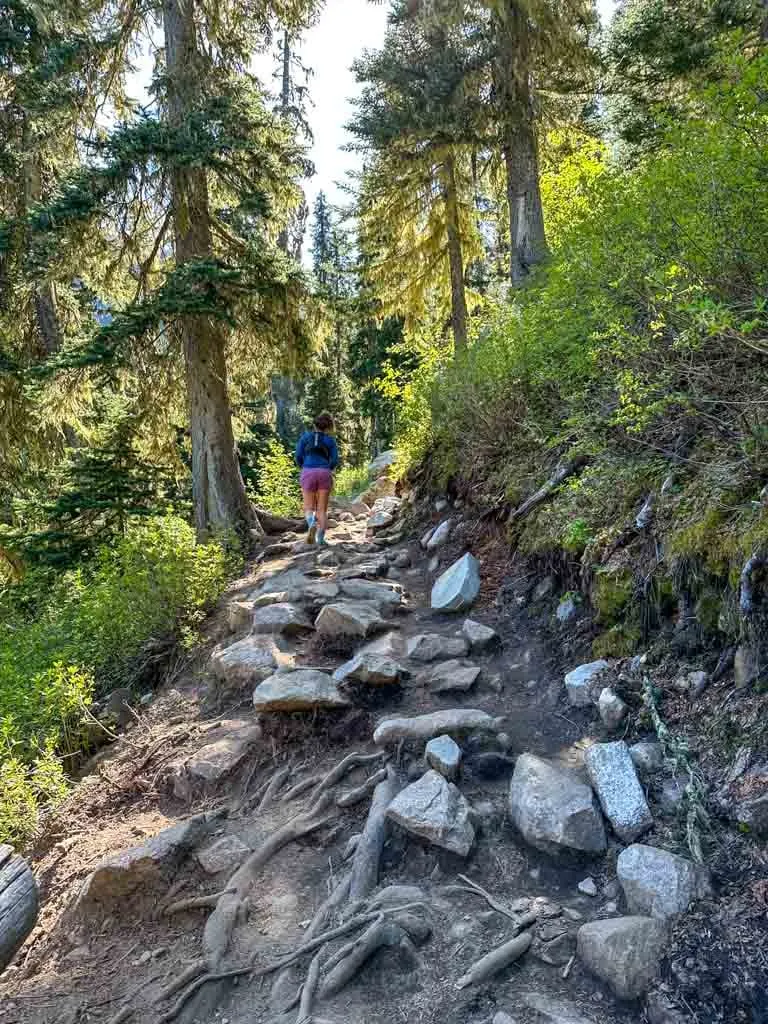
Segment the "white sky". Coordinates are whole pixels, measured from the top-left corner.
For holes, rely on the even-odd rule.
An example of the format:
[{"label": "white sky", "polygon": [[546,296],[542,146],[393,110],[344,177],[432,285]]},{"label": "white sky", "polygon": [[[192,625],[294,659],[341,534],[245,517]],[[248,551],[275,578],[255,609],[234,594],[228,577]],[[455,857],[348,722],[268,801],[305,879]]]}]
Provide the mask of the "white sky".
[{"label": "white sky", "polygon": [[[316,169],[315,176],[303,184],[311,209],[318,191],[324,190],[332,203],[345,203],[345,195],[336,185],[343,183],[349,171],[360,167],[356,154],[344,152],[342,148],[349,139],[343,128],[353,113],[351,100],[358,90],[351,69],[351,63],[367,49],[376,49],[382,46],[389,6],[387,2],[373,3],[369,0],[327,0],[317,24],[305,35],[299,50],[303,63],[313,71],[309,86],[312,103],[308,113],[315,140],[310,155]],[[255,61],[255,70],[269,89],[277,89],[279,83],[271,77],[275,62],[271,56],[265,55]],[[151,74],[148,64],[140,61],[138,70],[132,81],[135,98],[146,103],[145,86]],[[596,0],[603,21],[610,17],[615,7],[615,0]]]}]

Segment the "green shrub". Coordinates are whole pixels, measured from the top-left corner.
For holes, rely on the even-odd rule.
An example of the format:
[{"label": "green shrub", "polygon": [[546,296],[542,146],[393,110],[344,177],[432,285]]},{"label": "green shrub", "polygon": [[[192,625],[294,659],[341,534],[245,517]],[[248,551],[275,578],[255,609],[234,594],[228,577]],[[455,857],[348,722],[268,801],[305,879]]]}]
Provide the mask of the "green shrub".
[{"label": "green shrub", "polygon": [[147,641],[194,629],[223,588],[232,564],[220,543],[197,544],[193,528],[177,517],[169,516],[135,523],[113,547],[100,550],[94,560],[57,577],[49,572],[34,573],[20,583],[7,585],[0,593],[0,746],[3,786],[0,801],[0,841],[9,836],[17,841],[34,830],[38,805],[60,795],[66,785],[59,758],[78,753],[88,741],[87,710],[96,692],[130,682],[136,659]]},{"label": "green shrub", "polygon": [[358,467],[346,466],[335,472],[334,491],[336,495],[343,498],[354,497],[366,490],[371,481],[370,475],[366,467]]},{"label": "green shrub", "polygon": [[255,504],[276,515],[293,516],[301,514],[301,498],[298,477],[298,470],[292,457],[277,441],[272,440],[268,443],[266,452],[260,459],[258,469],[258,482],[253,495]]}]

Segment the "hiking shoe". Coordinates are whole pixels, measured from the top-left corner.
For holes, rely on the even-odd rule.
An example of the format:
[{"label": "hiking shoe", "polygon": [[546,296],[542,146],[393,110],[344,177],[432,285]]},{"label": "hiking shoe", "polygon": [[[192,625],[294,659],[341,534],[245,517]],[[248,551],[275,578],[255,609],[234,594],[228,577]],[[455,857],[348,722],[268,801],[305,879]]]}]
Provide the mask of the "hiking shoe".
[{"label": "hiking shoe", "polygon": [[307,544],[314,545],[316,541],[317,530],[317,526],[315,522],[312,522],[309,527],[306,539]]}]

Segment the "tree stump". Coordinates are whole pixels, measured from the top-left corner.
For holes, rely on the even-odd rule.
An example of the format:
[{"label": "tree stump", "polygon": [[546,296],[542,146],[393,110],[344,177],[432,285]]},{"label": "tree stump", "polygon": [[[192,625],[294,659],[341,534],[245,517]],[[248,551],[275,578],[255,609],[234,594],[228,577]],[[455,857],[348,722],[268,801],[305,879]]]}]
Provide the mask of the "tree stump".
[{"label": "tree stump", "polygon": [[33,928],[37,918],[38,908],[38,891],[34,877],[25,860],[14,852],[13,848],[0,843],[0,972],[7,966]]}]

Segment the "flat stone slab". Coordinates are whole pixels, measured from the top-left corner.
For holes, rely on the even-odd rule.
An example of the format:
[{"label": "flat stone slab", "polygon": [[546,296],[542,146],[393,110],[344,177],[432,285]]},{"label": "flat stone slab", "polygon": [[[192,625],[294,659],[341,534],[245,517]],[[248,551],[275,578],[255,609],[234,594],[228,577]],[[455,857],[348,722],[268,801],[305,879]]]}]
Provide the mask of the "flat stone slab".
[{"label": "flat stone slab", "polygon": [[288,602],[273,604],[256,609],[253,616],[252,629],[254,633],[260,634],[282,633],[286,635],[295,635],[312,631],[313,625],[305,611],[297,605]]},{"label": "flat stone slab", "polygon": [[253,703],[257,711],[267,712],[272,711],[309,711],[317,709],[328,709],[345,708],[350,705],[350,700],[341,693],[333,679],[329,674],[314,669],[301,669],[293,671],[277,673],[264,681],[254,690]]},{"label": "flat stone slab", "polygon": [[214,650],[210,660],[210,669],[216,678],[234,688],[253,685],[274,673],[280,663],[280,652],[272,639],[261,636],[249,636],[225,648]]},{"label": "flat stone slab", "polygon": [[450,781],[455,780],[459,772],[462,756],[462,750],[449,735],[443,735],[432,739],[426,744],[425,757],[428,765]]},{"label": "flat stone slab", "polygon": [[595,703],[604,685],[600,680],[601,673],[609,667],[608,661],[603,660],[593,662],[581,665],[565,675],[565,683],[568,700],[572,706],[583,707],[589,706]]},{"label": "flat stone slab", "polygon": [[480,667],[454,660],[439,663],[419,676],[419,681],[427,684],[433,693],[466,692],[474,686],[481,672]]},{"label": "flat stone slab", "polygon": [[653,826],[653,819],[626,743],[622,741],[608,743],[596,743],[585,752],[585,764],[591,782],[604,812],[617,836],[625,842],[632,842]]},{"label": "flat stone slab", "polygon": [[[220,738],[198,749],[186,762],[184,766],[185,773],[197,781],[215,783],[236,769],[246,756],[250,748],[262,739],[262,730],[258,724],[241,721],[222,722],[219,730]],[[182,798],[182,794],[176,793]]]},{"label": "flat stone slab", "polygon": [[314,581],[306,585],[299,593],[299,600],[317,604],[330,602],[338,598],[340,594],[340,589],[339,585],[331,581]]},{"label": "flat stone slab", "polygon": [[316,619],[315,628],[320,635],[333,638],[342,636],[364,638],[387,627],[387,622],[380,614],[376,606],[362,602],[337,602],[325,605]]},{"label": "flat stone slab", "polygon": [[589,922],[579,929],[577,937],[577,950],[579,958],[589,970],[603,980],[620,999],[630,1000],[644,996],[656,976],[667,942],[667,929],[665,923],[659,919],[642,916],[628,916],[618,918]]},{"label": "flat stone slab", "polygon": [[190,851],[199,845],[209,832],[210,823],[204,814],[169,827],[138,845],[128,848],[101,861],[83,883],[77,902],[78,910],[88,910],[97,906],[105,909],[125,900],[139,891],[144,896],[160,889],[164,892],[170,878]]},{"label": "flat stone slab", "polygon": [[446,660],[464,657],[468,653],[469,645],[465,637],[448,637],[437,634],[420,634],[411,638],[407,643],[406,654],[409,659],[421,662],[430,662],[438,660]]},{"label": "flat stone slab", "polygon": [[466,619],[463,624],[462,629],[462,633],[469,643],[471,652],[483,652],[498,644],[500,640],[498,633],[490,627],[471,619]]},{"label": "flat stone slab", "polygon": [[461,612],[471,607],[479,594],[481,583],[478,560],[468,552],[449,567],[434,583],[431,594],[431,606],[433,610],[448,612]]},{"label": "flat stone slab", "polygon": [[606,849],[606,836],[602,818],[591,788],[546,761],[531,754],[522,754],[517,760],[510,786],[509,804],[512,820],[526,841],[536,848],[551,854],[556,854],[564,850],[573,850],[590,854],[603,854]]},{"label": "flat stone slab", "polygon": [[348,680],[352,680],[373,686],[389,686],[398,684],[402,674],[402,669],[397,662],[383,655],[361,652],[338,668],[333,674],[333,680],[338,684],[342,684]]},{"label": "flat stone slab", "polygon": [[235,871],[243,862],[250,852],[249,848],[235,836],[223,836],[196,852],[195,858],[206,873],[213,875],[225,872],[229,874]]},{"label": "flat stone slab", "polygon": [[410,833],[465,858],[471,850],[475,839],[475,831],[470,819],[470,807],[459,790],[436,771],[430,770],[420,779],[403,789],[389,806],[386,813],[388,818]]},{"label": "flat stone slab", "polygon": [[617,863],[617,876],[623,890],[630,913],[662,918],[666,918],[685,913],[693,901],[707,896],[711,891],[707,870],[685,858],[664,850],[641,844],[632,844],[619,855]]},{"label": "flat stone slab", "polygon": [[396,660],[405,655],[405,640],[402,634],[396,630],[391,630],[377,637],[366,644],[360,649],[359,654],[375,654]]},{"label": "flat stone slab", "polygon": [[347,597],[355,601],[369,602],[381,606],[400,606],[403,600],[401,588],[397,585],[361,579],[348,579],[341,582],[341,591]]}]

